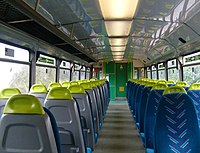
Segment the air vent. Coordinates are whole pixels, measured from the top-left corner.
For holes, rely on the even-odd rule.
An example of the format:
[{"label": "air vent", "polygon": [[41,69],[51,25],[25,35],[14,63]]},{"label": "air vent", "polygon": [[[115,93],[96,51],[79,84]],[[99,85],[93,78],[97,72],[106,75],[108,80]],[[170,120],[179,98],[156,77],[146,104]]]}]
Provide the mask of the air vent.
[{"label": "air vent", "polygon": [[186,43],[186,39],[185,41],[184,39],[180,37],[179,40],[180,41],[185,44]]}]

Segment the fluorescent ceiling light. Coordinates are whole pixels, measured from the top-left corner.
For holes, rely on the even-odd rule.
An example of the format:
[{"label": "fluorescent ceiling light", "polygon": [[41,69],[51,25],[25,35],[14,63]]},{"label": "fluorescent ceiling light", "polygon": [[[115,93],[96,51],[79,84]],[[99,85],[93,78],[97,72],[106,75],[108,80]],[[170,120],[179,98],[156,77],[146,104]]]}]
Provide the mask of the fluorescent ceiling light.
[{"label": "fluorescent ceiling light", "polygon": [[113,52],[116,51],[125,51],[126,47],[127,46],[122,46],[118,47],[111,47],[111,49]]},{"label": "fluorescent ceiling light", "polygon": [[112,55],[115,56],[123,56],[124,54],[124,52],[112,52]]},{"label": "fluorescent ceiling light", "polygon": [[132,21],[105,21],[105,24],[108,36],[110,37],[111,36],[127,36],[129,35],[132,23]]},{"label": "fluorescent ceiling light", "polygon": [[125,46],[127,44],[128,40],[128,38],[109,38],[109,42],[111,46]]},{"label": "fluorescent ceiling light", "polygon": [[137,7],[138,1],[139,0],[99,0],[100,8],[101,8],[102,14],[105,20],[110,19],[132,19],[135,13]]}]

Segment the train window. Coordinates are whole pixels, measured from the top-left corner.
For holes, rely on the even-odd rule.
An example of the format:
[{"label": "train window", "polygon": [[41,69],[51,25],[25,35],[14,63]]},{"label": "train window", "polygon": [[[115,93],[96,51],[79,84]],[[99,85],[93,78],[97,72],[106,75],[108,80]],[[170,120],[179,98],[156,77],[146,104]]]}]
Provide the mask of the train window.
[{"label": "train window", "polygon": [[29,51],[21,48],[16,47],[2,43],[0,43],[0,58],[9,59],[10,59],[18,61],[29,62]]},{"label": "train window", "polygon": [[65,68],[70,69],[71,65],[70,62],[64,61],[62,61],[60,66],[61,68]]},{"label": "train window", "polygon": [[151,72],[150,67],[147,67],[147,78],[151,78]]},{"label": "train window", "polygon": [[87,68],[86,73],[86,79],[90,79],[90,68]]},{"label": "train window", "polygon": [[152,66],[152,79],[157,79],[157,75],[156,68],[155,66]]},{"label": "train window", "polygon": [[136,69],[135,68],[133,78],[136,79],[138,79],[138,70]]},{"label": "train window", "polygon": [[51,82],[55,82],[56,78],[56,68],[49,67],[37,66],[36,67],[36,83],[41,83],[45,85],[47,88],[48,86]]},{"label": "train window", "polygon": [[62,82],[66,81],[70,81],[70,70],[66,69],[60,69],[60,76],[59,81]]},{"label": "train window", "polygon": [[164,63],[160,63],[159,65],[158,63],[158,69],[159,79],[165,79],[165,68]]},{"label": "train window", "polygon": [[183,67],[183,73],[184,71],[183,77],[184,81],[186,81],[189,85],[193,83],[200,82],[200,75],[199,77],[200,71],[200,65],[193,65],[195,66],[191,66]]},{"label": "train window", "polygon": [[2,90],[4,88],[13,87],[17,88],[23,93],[28,93],[29,89],[29,65],[15,63],[5,62],[0,61],[1,72],[0,79],[1,81],[0,86],[0,90]]},{"label": "train window", "polygon": [[193,64],[198,63],[200,63],[200,52],[199,52],[197,53],[196,53],[189,55],[183,57],[183,65]]},{"label": "train window", "polygon": [[143,78],[144,78],[144,69],[143,67],[140,71],[140,77]]},{"label": "train window", "polygon": [[178,80],[179,82],[179,72],[177,68],[171,68],[169,69],[168,70],[168,80],[172,80],[177,82]]},{"label": "train window", "polygon": [[72,74],[72,80],[75,81],[79,80],[79,71],[74,71]]},{"label": "train window", "polygon": [[56,69],[55,65],[56,63],[56,59],[48,56],[40,55],[36,63],[36,83],[41,83],[45,85],[47,88],[48,86],[51,82],[55,82],[56,78]]},{"label": "train window", "polygon": [[168,68],[176,67],[177,66],[177,62],[176,59],[172,59],[174,60],[171,60],[167,62]]},{"label": "train window", "polygon": [[82,66],[81,71],[81,77],[80,75],[81,78],[79,79],[84,80],[85,78],[85,72],[86,74],[85,70],[86,70],[85,66]]}]

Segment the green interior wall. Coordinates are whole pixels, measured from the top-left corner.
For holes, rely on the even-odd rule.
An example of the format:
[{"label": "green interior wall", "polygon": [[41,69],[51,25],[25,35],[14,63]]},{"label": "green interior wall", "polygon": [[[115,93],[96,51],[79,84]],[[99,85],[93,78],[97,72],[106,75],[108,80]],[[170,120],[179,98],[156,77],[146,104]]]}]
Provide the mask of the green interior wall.
[{"label": "green interior wall", "polygon": [[[114,100],[117,96],[118,94],[118,97],[125,97],[126,84],[123,83],[119,81],[122,77],[126,76],[126,78],[125,82],[127,82],[128,79],[132,78],[132,73],[133,75],[132,69],[132,65],[133,67],[132,63],[122,63],[121,64],[126,67],[126,75],[123,75],[123,73],[118,73],[117,75],[117,64],[119,65],[120,63],[110,62],[106,63],[104,63],[103,66],[103,72],[105,77],[109,77],[110,86],[111,96],[111,100]],[[121,87],[124,86],[124,93],[121,94],[117,93],[119,91],[119,87]],[[118,82],[117,79],[117,77],[118,78]],[[117,76],[118,74],[118,77]]]}]

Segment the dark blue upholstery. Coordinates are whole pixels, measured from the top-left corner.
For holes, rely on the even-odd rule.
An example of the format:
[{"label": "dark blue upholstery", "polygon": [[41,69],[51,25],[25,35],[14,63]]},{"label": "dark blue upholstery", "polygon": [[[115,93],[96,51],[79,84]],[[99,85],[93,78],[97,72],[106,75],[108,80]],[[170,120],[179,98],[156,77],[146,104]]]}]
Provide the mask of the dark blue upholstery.
[{"label": "dark blue upholstery", "polygon": [[133,90],[132,91],[130,103],[131,103],[130,106],[131,111],[133,116],[135,116],[135,108],[136,96],[137,90],[139,86],[139,84],[136,84],[133,86]]},{"label": "dark blue upholstery", "polygon": [[200,90],[190,90],[187,92],[188,94],[192,99],[195,106],[198,119],[199,126],[200,128]]},{"label": "dark blue upholstery", "polygon": [[162,96],[158,109],[156,120],[155,131],[155,153],[200,153],[200,135],[197,116],[196,114],[195,107],[192,101],[192,100],[187,94],[183,93],[171,93]]},{"label": "dark blue upholstery", "polygon": [[154,148],[154,131],[156,116],[157,109],[159,104],[159,101],[162,96],[164,90],[152,90],[149,95],[149,97],[147,101],[146,109],[144,119],[144,130],[145,142],[146,152],[151,152],[148,150],[153,150]]},{"label": "dark blue upholstery", "polygon": [[62,153],[62,149],[61,145],[60,136],[58,130],[57,124],[55,119],[53,115],[47,108],[43,107],[45,112],[47,113],[49,117],[51,122],[54,135],[57,147],[58,153]]},{"label": "dark blue upholstery", "polygon": [[151,86],[147,86],[149,87],[146,87],[143,89],[141,103],[139,105],[139,118],[138,116],[140,125],[140,132],[139,130],[143,143],[144,141],[144,119],[146,107],[147,102],[148,98],[149,95],[152,87]]}]

